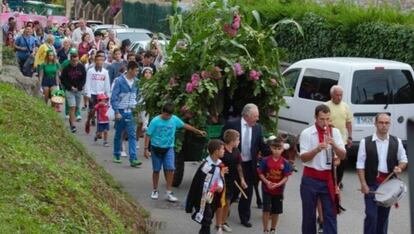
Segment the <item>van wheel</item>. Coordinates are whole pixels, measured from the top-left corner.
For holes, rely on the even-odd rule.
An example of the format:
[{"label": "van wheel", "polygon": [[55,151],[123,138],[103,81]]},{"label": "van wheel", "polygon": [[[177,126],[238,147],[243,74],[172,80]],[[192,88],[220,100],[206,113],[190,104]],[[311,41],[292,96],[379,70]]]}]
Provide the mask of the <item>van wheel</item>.
[{"label": "van wheel", "polygon": [[173,187],[178,187],[182,182],[184,174],[184,168],[185,164],[184,163],[184,159],[181,154],[178,154],[176,158],[175,156],[175,165],[176,169],[174,174],[173,183]]}]

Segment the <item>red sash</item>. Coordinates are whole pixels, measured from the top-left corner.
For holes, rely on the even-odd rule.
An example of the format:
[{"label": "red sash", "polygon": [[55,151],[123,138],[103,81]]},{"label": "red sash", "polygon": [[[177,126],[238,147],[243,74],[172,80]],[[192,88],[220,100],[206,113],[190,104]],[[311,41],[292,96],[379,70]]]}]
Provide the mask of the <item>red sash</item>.
[{"label": "red sash", "polygon": [[331,170],[329,170],[319,171],[313,168],[305,166],[304,169],[303,176],[309,177],[318,180],[325,181],[327,184],[329,194],[333,203],[334,213],[337,214],[337,209],[335,209],[335,203],[336,205],[335,196],[335,187],[333,179]]}]

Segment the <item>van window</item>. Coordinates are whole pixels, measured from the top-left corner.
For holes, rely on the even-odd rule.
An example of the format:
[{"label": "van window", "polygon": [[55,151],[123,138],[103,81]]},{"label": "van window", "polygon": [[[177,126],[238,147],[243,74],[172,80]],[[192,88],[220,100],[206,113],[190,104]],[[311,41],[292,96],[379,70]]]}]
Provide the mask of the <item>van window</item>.
[{"label": "van window", "polygon": [[414,103],[414,86],[412,77],[410,71],[406,70],[389,69],[385,70],[360,70],[354,72],[352,87],[351,102],[354,104],[383,104]]},{"label": "van window", "polygon": [[306,69],[301,84],[299,93],[299,97],[324,102],[330,100],[330,88],[334,85],[338,84],[339,77],[339,73],[328,71],[316,69]]},{"label": "van window", "polygon": [[302,69],[292,69],[283,74],[285,81],[286,88],[284,92],[284,96],[293,96],[296,88],[297,83],[301,70]]}]

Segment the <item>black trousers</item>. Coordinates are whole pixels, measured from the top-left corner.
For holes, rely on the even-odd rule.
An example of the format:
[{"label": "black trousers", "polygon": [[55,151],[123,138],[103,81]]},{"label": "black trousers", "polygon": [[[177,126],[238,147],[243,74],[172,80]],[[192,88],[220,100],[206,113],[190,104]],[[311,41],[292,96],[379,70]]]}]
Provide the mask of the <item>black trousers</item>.
[{"label": "black trousers", "polygon": [[255,167],[253,167],[253,165],[252,161],[248,161],[250,162],[242,162],[242,166],[244,177],[245,180],[248,187],[244,191],[247,196],[247,199],[242,196],[240,196],[240,198],[238,208],[239,216],[240,220],[242,223],[249,222],[251,214],[251,204],[253,193],[253,189],[255,181],[256,175]]}]

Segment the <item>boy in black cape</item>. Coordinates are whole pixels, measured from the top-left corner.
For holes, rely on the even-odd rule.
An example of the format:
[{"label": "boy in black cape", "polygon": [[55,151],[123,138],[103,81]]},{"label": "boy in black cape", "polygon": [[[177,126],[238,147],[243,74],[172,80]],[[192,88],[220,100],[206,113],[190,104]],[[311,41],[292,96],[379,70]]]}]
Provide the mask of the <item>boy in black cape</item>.
[{"label": "boy in black cape", "polygon": [[224,143],[220,140],[209,140],[208,147],[208,152],[210,154],[197,170],[192,182],[186,201],[186,213],[192,213],[192,219],[201,224],[200,234],[210,234],[210,226],[216,209],[224,205],[225,199],[223,191],[225,190],[224,174],[228,172],[228,168],[224,167],[220,159],[224,154]]}]

